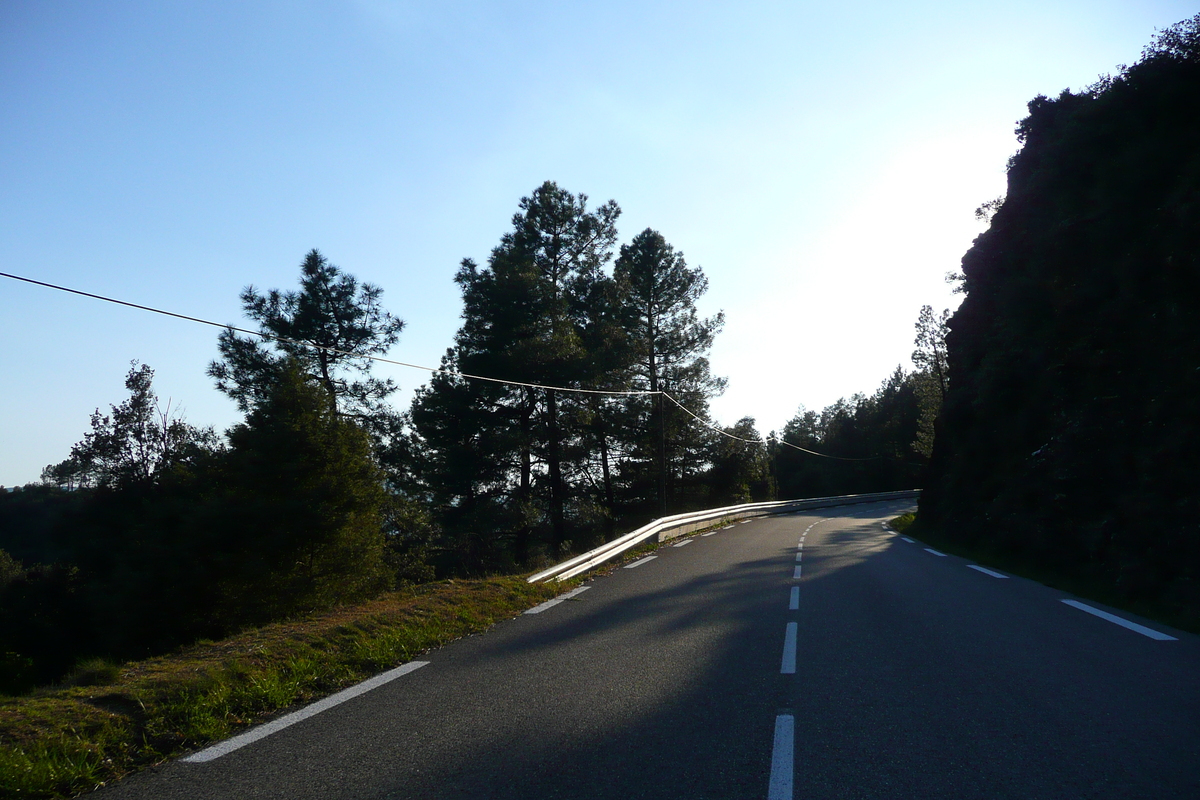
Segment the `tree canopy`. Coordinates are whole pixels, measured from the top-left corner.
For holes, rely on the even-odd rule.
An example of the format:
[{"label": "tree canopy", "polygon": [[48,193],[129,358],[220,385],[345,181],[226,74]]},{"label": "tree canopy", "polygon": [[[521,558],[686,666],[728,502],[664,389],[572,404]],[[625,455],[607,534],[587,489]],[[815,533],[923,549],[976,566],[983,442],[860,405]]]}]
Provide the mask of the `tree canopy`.
[{"label": "tree canopy", "polygon": [[210,364],[209,371],[219,389],[235,400],[241,410],[248,411],[256,401],[268,396],[278,373],[288,362],[297,364],[327,392],[339,413],[366,421],[387,410],[384,402],[397,388],[393,380],[372,377],[370,355],[382,355],[397,341],[405,323],[381,307],[382,289],[341,271],[314,248],[301,263],[300,290],[283,292],[274,288],[263,294],[250,285],[240,294],[245,314],[259,324],[262,337],[246,337],[228,328],[219,336],[218,347],[222,357]]}]

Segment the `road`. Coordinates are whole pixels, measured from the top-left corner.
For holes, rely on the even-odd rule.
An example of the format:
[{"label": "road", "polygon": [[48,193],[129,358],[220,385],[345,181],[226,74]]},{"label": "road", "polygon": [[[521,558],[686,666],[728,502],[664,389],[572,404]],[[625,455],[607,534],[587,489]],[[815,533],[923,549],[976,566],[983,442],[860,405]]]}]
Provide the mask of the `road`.
[{"label": "road", "polygon": [[819,510],[759,520],[657,549],[654,558],[594,579],[575,597],[425,655],[425,665],[277,732],[201,763],[176,760],[95,793],[104,800],[123,798],[708,798],[1200,798],[1200,638],[1114,611],[1116,618],[1145,626],[1141,633],[1065,603],[1071,596],[1024,579],[989,574],[885,530],[881,523],[906,507],[895,502]]}]

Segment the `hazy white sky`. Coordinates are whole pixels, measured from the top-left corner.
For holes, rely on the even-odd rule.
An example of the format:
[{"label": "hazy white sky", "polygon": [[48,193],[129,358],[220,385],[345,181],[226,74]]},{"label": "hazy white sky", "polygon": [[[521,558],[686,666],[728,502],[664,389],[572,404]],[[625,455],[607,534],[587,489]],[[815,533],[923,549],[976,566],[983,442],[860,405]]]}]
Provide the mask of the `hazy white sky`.
[{"label": "hazy white sky", "polygon": [[[729,390],[712,408],[724,425],[752,415],[762,431],[781,428],[801,404],[815,409],[857,391],[871,392],[898,363],[910,367],[914,323],[922,303],[944,309],[956,302],[943,280],[981,229],[972,209],[1004,192],[1004,165],[1017,147],[1012,131],[1032,96],[1082,87],[1136,57],[1155,32],[1197,12],[1183,0],[1039,0],[1035,2],[559,2],[60,2],[0,3],[0,270],[236,325],[242,286],[294,288],[302,256],[314,246],[347,271],[384,288],[385,305],[408,324],[391,358],[436,366],[459,324],[460,299],[451,278],[463,256],[483,261],[507,228],[520,198],[548,179],[599,202],[618,200],[622,242],[652,226],[710,277],[704,312],[724,309],[728,320],[713,352],[714,371],[729,378]],[[90,411],[124,400],[123,378],[132,359],[152,365],[159,395],[185,405],[189,422],[225,427],[238,415],[203,372],[215,354],[216,330],[0,279],[0,485],[31,482],[87,431]],[[404,389],[402,407],[427,374],[388,368]]]}]

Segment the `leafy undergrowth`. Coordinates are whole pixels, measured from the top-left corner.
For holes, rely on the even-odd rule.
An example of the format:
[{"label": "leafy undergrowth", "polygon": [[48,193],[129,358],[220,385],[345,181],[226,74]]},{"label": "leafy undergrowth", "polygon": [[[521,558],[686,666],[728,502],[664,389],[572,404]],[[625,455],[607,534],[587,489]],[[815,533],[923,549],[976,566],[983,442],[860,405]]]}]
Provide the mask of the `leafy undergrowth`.
[{"label": "leafy undergrowth", "polygon": [[1039,564],[1034,564],[1014,553],[1008,553],[984,546],[969,546],[920,524],[915,514],[908,513],[889,521],[890,526],[896,531],[916,538],[937,549],[1013,575],[1033,580],[1048,586],[1193,633],[1200,633],[1200,610],[1179,607],[1149,599],[1131,599],[1118,592],[1102,579],[1084,574],[1072,574],[1056,571]]},{"label": "leafy undergrowth", "polygon": [[372,602],[266,626],[217,642],[201,642],[168,656],[116,666],[92,664],[75,676],[74,685],[46,688],[23,697],[0,697],[0,798],[62,798],[95,789],[126,774],[228,736],[287,707],[324,696],[458,638],[484,630],[574,586],[577,582],[530,584],[521,576],[438,582],[388,594]]}]

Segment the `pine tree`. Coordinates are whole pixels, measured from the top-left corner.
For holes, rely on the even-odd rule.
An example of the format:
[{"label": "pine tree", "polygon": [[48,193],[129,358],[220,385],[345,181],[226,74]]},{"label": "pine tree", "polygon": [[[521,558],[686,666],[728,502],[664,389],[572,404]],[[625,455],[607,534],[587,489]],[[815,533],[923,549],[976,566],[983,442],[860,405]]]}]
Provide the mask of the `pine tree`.
[{"label": "pine tree", "polygon": [[300,290],[283,292],[274,288],[263,295],[250,285],[240,294],[245,314],[258,324],[263,338],[241,336],[230,328],[219,334],[218,346],[222,358],[209,364],[208,374],[216,380],[217,388],[235,400],[241,410],[248,411],[272,392],[278,371],[286,364],[295,363],[327,393],[338,414],[355,419],[381,434],[386,428],[386,419],[392,413],[385,400],[398,388],[391,379],[379,379],[370,374],[373,362],[368,357],[383,354],[397,342],[404,323],[381,306],[382,289],[342,271],[314,248],[301,263]]},{"label": "pine tree", "polygon": [[[711,376],[707,354],[724,321],[723,312],[701,319],[694,304],[709,287],[701,269],[688,267],[682,253],[676,252],[659,232],[647,228],[621,249],[613,273],[621,289],[621,299],[632,355],[632,388],[643,390],[669,392],[694,414],[706,420],[708,400],[724,391],[726,379]],[[630,468],[633,473],[653,474],[658,514],[665,515],[680,487],[696,474],[711,436],[683,411],[659,395],[650,400],[636,398],[627,404],[632,418],[627,424],[634,447]]]},{"label": "pine tree", "polygon": [[[455,276],[464,300],[463,321],[449,359],[464,372],[524,383],[578,388],[595,377],[592,356],[587,347],[589,304],[583,296],[593,291],[615,243],[618,206],[612,200],[589,212],[586,195],[574,195],[547,181],[521,202],[510,232],[504,235],[484,268],[466,258]],[[581,454],[580,399],[555,390],[505,384],[460,386],[444,381],[434,382],[414,402],[413,419],[419,433],[431,442],[441,435],[434,429],[435,410],[446,403],[439,395],[454,392],[473,409],[468,415],[480,425],[475,450],[493,449],[495,458],[505,465],[504,518],[516,525],[511,534],[514,553],[520,561],[529,556],[538,529],[548,529],[547,543],[555,549],[567,540],[569,498],[574,494],[570,475]],[[429,459],[427,479],[431,487],[456,483],[439,455]],[[465,485],[459,480],[455,503],[463,502]]]}]

